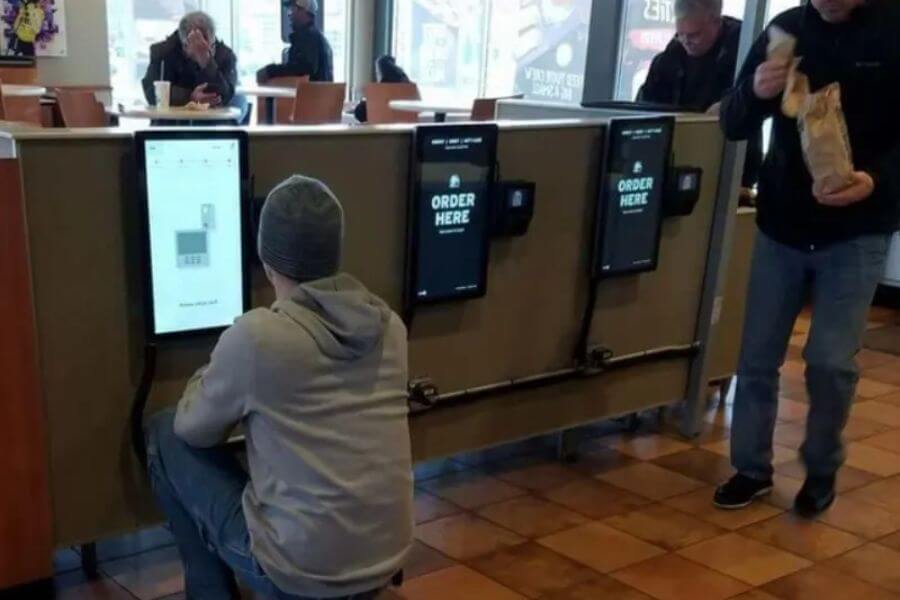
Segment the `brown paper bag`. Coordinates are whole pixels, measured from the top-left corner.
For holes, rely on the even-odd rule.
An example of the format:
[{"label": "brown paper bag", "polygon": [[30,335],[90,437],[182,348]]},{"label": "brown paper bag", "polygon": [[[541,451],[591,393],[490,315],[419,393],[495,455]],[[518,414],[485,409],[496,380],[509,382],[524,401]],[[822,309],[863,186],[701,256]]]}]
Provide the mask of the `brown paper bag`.
[{"label": "brown paper bag", "polygon": [[767,49],[767,59],[772,60],[780,59],[786,62],[793,61],[797,43],[797,38],[776,25],[771,25],[768,32],[769,42]]},{"label": "brown paper bag", "polygon": [[798,124],[800,131],[802,148],[808,169],[814,180],[814,191],[816,195],[838,192],[852,185],[854,169],[848,131],[841,104],[841,92],[839,83],[834,83],[815,93],[807,96],[799,115]]},{"label": "brown paper bag", "polygon": [[798,118],[806,100],[810,93],[810,86],[808,77],[797,69],[802,59],[794,58],[789,73],[786,87],[783,94],[781,107],[784,115],[790,118]]}]

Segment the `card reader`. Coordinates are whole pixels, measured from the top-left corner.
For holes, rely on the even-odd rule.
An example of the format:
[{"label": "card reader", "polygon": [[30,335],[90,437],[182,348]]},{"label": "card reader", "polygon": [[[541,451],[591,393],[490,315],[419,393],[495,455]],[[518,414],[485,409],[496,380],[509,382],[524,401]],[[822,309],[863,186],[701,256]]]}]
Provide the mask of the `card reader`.
[{"label": "card reader", "polygon": [[664,200],[664,215],[668,217],[681,216],[691,215],[699,199],[702,181],[703,170],[699,167],[687,166],[671,167]]},{"label": "card reader", "polygon": [[527,233],[534,214],[536,197],[536,183],[527,181],[504,181],[498,183],[495,189],[495,195],[492,210],[492,237],[514,237],[521,236]]}]

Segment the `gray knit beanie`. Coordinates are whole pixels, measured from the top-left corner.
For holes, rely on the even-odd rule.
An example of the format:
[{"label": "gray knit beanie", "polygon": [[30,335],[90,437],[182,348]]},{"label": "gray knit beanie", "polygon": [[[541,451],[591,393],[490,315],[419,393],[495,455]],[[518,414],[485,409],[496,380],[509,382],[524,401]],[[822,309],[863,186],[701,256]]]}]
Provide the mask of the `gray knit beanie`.
[{"label": "gray knit beanie", "polygon": [[344,225],[343,207],[328,187],[319,180],[295,174],[280,184],[269,195],[261,212],[258,240],[258,247],[261,260],[275,271],[298,282],[306,282],[335,275],[340,270]]}]

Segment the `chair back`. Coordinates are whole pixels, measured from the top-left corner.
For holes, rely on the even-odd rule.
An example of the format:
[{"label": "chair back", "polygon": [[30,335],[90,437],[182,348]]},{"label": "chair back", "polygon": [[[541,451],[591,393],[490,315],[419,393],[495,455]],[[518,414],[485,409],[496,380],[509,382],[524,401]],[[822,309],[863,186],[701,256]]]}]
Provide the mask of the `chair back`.
[{"label": "chair back", "polygon": [[[3,107],[2,111],[4,120],[12,122],[25,123],[39,127],[43,127],[42,110],[39,97],[31,97],[3,96],[0,90],[0,103]],[[2,89],[2,84],[0,84],[0,89]]]},{"label": "chair back", "polygon": [[37,69],[33,64],[26,66],[8,66],[0,67],[0,78],[8,84],[29,85],[37,85]]},{"label": "chair back", "polygon": [[374,124],[403,123],[416,123],[420,120],[418,113],[392,110],[389,103],[394,100],[420,100],[421,96],[418,87],[415,83],[369,83],[364,88],[369,123]]},{"label": "chair back", "polygon": [[299,82],[297,86],[297,93],[294,103],[292,122],[296,124],[312,125],[341,123],[346,93],[346,83]]},{"label": "chair back", "polygon": [[63,126],[69,128],[94,127],[107,127],[109,123],[104,107],[96,98],[95,93],[88,91],[66,90],[56,89],[56,95]]},{"label": "chair back", "polygon": [[[274,100],[275,114],[272,122],[275,124],[290,124],[292,120],[295,98],[277,98]],[[284,77],[275,77],[267,81],[265,85],[275,87],[296,88],[300,82],[309,82],[309,76],[286,76]]]},{"label": "chair back", "polygon": [[479,98],[474,100],[470,120],[473,121],[490,121],[495,119],[496,113],[496,105],[498,100],[507,99],[523,99],[525,94],[519,94],[515,95],[493,98]]}]

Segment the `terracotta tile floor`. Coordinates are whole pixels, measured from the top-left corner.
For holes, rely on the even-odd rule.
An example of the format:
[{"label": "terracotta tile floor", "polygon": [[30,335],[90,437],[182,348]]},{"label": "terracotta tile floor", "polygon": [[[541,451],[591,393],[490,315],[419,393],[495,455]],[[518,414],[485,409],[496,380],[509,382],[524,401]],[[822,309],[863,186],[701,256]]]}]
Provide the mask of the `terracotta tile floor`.
[{"label": "terracotta tile floor", "polygon": [[[706,430],[696,440],[686,441],[666,429],[624,436],[611,426],[587,427],[577,463],[566,464],[555,461],[544,438],[418,465],[416,505],[417,539],[402,588],[386,591],[381,600],[514,600],[527,598],[543,600],[712,600],[732,598],[740,600],[900,600],[900,357],[864,350],[859,359],[864,371],[858,400],[847,428],[848,464],[838,480],[841,495],[833,508],[815,522],[803,522],[786,513],[805,473],[797,452],[804,435],[803,420],[808,409],[800,350],[809,322],[801,318],[783,377],[782,401],[776,433],[776,490],[770,498],[744,511],[722,512],[710,505],[714,485],[728,475],[730,405],[727,401],[709,411]],[[158,529],[100,546],[102,579],[90,583],[80,574],[76,552],[61,552],[56,560],[58,597],[66,599],[183,600],[181,567],[167,532]],[[872,314],[879,321],[899,318],[880,309]]]}]

